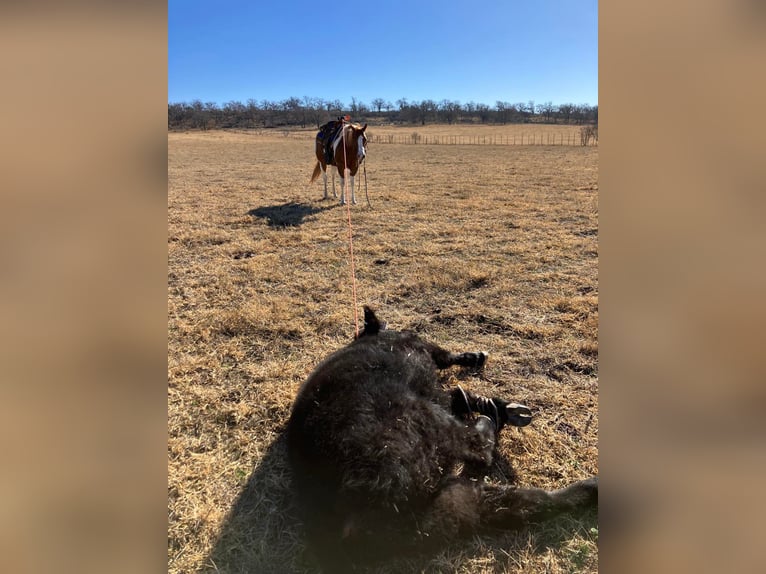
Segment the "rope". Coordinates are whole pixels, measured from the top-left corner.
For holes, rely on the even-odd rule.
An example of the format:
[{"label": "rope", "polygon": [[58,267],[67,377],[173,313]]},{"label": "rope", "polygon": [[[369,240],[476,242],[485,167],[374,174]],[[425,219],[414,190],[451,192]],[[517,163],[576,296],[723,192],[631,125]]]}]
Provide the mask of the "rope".
[{"label": "rope", "polygon": [[[366,156],[363,161],[363,169],[365,185],[365,193],[368,206],[372,209],[372,206],[369,199],[367,183],[366,168]],[[360,182],[360,187],[361,185],[361,180]]]},{"label": "rope", "polygon": [[344,165],[344,188],[342,191],[347,208],[348,236],[350,259],[350,268],[352,287],[352,294],[354,314],[355,330],[356,337],[359,337],[359,323],[356,285],[355,270],[355,261],[353,247],[353,231],[351,219],[350,200],[347,193],[349,179],[346,175],[347,156],[346,155],[346,132],[344,123],[342,130]]}]

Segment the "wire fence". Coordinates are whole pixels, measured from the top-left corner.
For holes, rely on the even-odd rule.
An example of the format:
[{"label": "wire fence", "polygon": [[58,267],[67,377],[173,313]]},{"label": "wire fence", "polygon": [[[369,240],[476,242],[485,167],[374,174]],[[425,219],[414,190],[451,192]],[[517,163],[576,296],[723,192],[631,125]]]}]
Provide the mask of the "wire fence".
[{"label": "wire fence", "polygon": [[596,146],[598,142],[597,138],[591,137],[586,138],[580,133],[542,133],[507,135],[492,135],[488,136],[474,135],[426,135],[415,133],[409,135],[385,134],[369,134],[368,138],[371,143],[381,144],[438,145],[498,145],[561,146]]},{"label": "wire fence", "polygon": [[[368,142],[376,144],[424,145],[476,145],[511,146],[598,146],[598,138],[597,131],[592,128],[588,130],[573,131],[566,133],[562,132],[544,133],[523,133],[511,135],[434,135],[414,133],[407,134],[378,134],[367,132]],[[306,140],[314,140],[317,133],[313,130],[270,130],[262,129],[258,130],[228,129],[224,131],[251,135],[268,136],[276,136]]]}]

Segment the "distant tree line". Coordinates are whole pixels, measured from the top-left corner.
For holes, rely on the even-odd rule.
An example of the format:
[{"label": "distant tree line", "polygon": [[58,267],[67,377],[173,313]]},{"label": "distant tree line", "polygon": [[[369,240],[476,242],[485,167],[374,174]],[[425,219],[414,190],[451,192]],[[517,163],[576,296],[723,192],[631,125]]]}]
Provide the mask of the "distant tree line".
[{"label": "distant tree line", "polygon": [[246,103],[231,101],[222,105],[212,102],[168,103],[168,128],[174,130],[185,129],[254,128],[290,127],[318,127],[327,121],[348,113],[354,121],[365,122],[422,125],[437,123],[455,124],[460,123],[500,124],[521,123],[579,124],[598,125],[598,105],[566,103],[555,105],[551,102],[537,104],[533,101],[515,103],[497,101],[494,106],[472,102],[462,104],[458,101],[442,100],[438,102],[430,99],[410,102],[405,97],[393,103],[381,98],[374,98],[368,105],[353,98],[347,106],[338,100],[331,101],[308,97],[300,99],[294,97],[279,101],[249,99]]}]

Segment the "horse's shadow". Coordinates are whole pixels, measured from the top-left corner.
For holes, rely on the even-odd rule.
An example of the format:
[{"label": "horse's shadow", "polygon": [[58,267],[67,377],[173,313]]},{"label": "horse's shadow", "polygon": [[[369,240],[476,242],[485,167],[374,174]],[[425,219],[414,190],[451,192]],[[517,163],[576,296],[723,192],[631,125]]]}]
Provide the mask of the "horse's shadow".
[{"label": "horse's shadow", "polygon": [[[285,433],[283,429],[271,444],[247,480],[225,520],[214,546],[199,574],[269,573],[280,574],[314,574],[319,572],[317,564],[304,547],[303,533],[291,489],[291,471],[288,464]],[[509,551],[522,551],[527,543],[529,533],[533,533],[536,554],[566,544],[575,530],[585,530],[590,526],[597,526],[597,516],[594,511],[580,517],[559,517],[553,521],[553,527],[542,530],[534,525],[515,532],[488,534],[482,537],[484,548],[497,548],[499,560]],[[388,563],[370,565],[361,570],[370,574],[389,574],[393,572],[439,572],[441,561],[433,555],[418,554],[395,557]],[[502,464],[494,467],[494,479],[512,480],[513,472]],[[448,556],[452,552],[471,551],[467,544],[444,550]]]},{"label": "horse's shadow", "polygon": [[274,227],[281,227],[298,226],[304,223],[305,218],[335,207],[335,205],[325,206],[315,206],[305,203],[289,202],[284,204],[260,207],[250,210],[247,214],[255,217],[265,219],[268,225]]}]

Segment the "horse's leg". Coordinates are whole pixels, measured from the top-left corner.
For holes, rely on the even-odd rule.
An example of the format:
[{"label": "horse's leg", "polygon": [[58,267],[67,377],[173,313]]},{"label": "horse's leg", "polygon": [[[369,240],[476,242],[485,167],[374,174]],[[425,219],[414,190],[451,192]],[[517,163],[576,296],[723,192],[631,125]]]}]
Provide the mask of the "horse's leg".
[{"label": "horse's leg", "polygon": [[324,199],[328,199],[327,175],[327,166],[323,164],[322,163],[323,170],[322,174],[323,172],[324,193]]},{"label": "horse's leg", "polygon": [[[338,173],[340,181],[340,191],[341,195],[340,204],[345,205],[347,200],[346,187],[346,172],[347,170],[345,166],[342,161],[338,163]],[[351,181],[353,185],[353,177]]]},{"label": "horse's leg", "polygon": [[351,203],[355,205],[357,202],[355,198],[354,176],[355,175],[350,175],[349,177],[350,181],[351,197]]},{"label": "horse's leg", "polygon": [[333,197],[337,199],[336,186],[335,180],[336,174],[336,173],[333,169],[332,174],[332,181]]},{"label": "horse's leg", "polygon": [[345,184],[345,178],[339,174],[340,186],[340,194],[341,192],[340,200],[340,204],[343,205],[346,203]]}]

